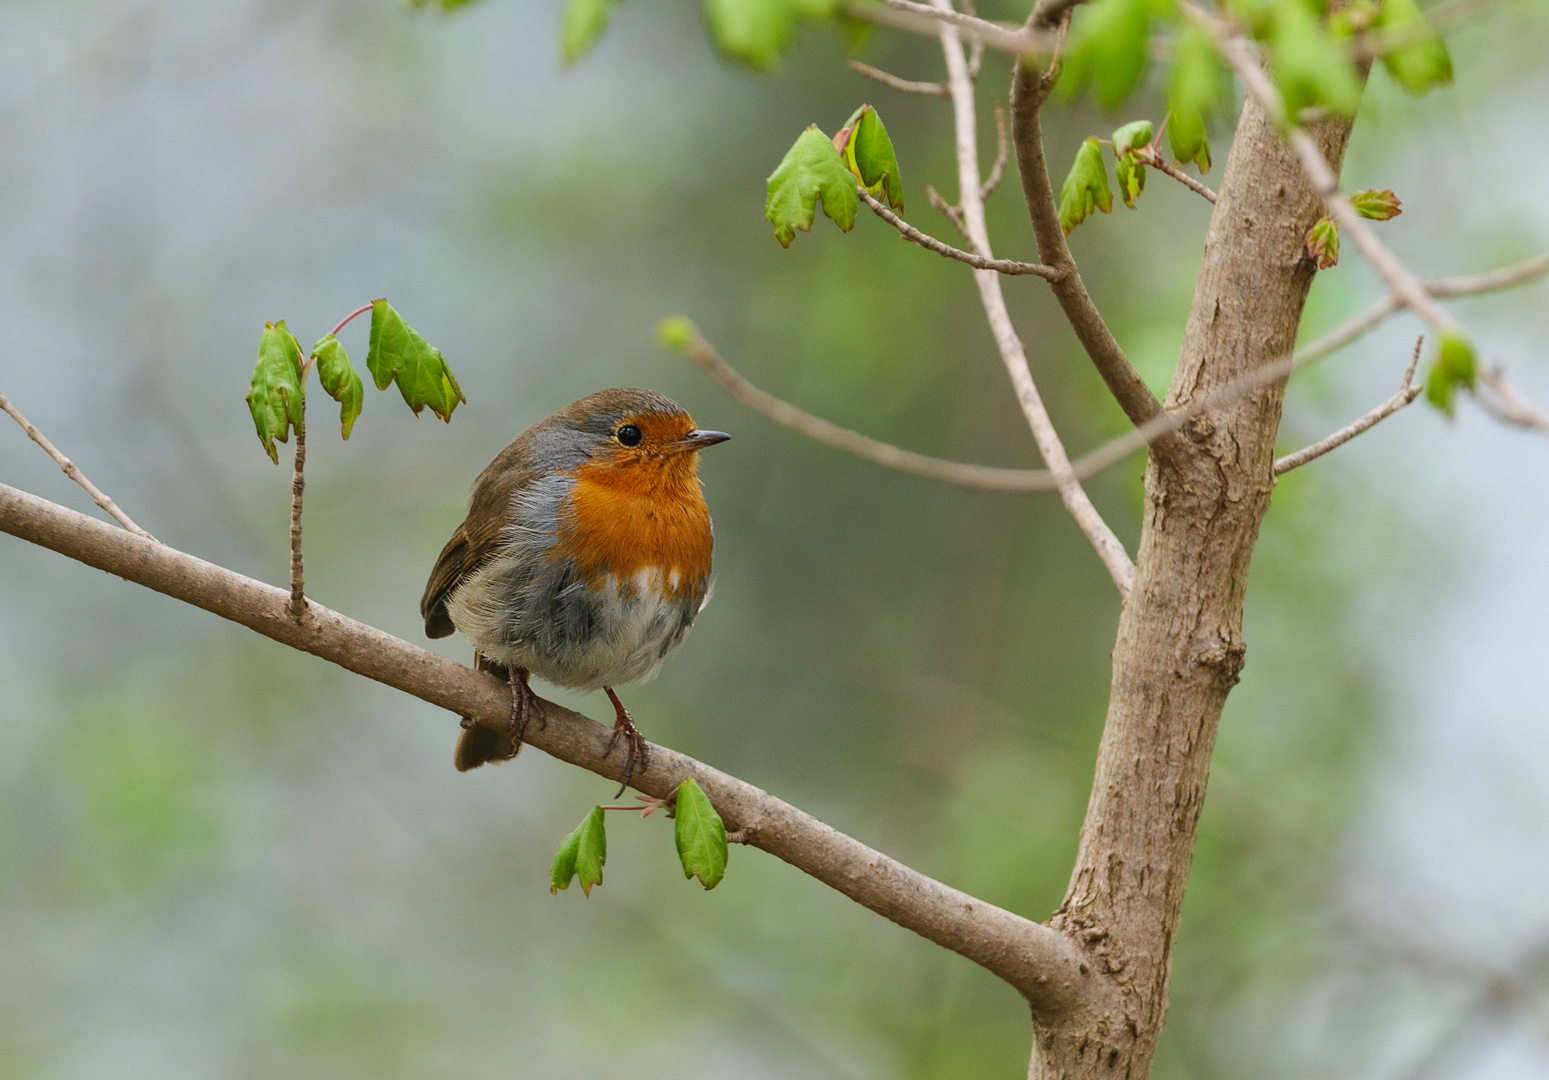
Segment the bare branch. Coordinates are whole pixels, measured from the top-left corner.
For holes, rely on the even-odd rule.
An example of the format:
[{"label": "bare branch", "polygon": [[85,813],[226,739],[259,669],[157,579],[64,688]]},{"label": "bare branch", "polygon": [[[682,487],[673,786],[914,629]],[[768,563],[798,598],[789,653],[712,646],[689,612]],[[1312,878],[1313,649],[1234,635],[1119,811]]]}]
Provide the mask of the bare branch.
[{"label": "bare branch", "polygon": [[1081,345],[1127,416],[1137,425],[1148,423],[1162,413],[1162,406],[1125,355],[1087,291],[1066,242],[1044,156],[1039,111],[1052,82],[1025,60],[1019,60],[1013,77],[1011,135],[1028,210],[1042,262],[1069,273],[1050,285]]},{"label": "bare branch", "polygon": [[920,246],[978,269],[1014,276],[1036,276],[1052,281],[1060,278],[1060,271],[1045,265],[989,258],[960,250],[922,232],[899,217],[862,187],[857,186],[858,195],[877,215],[900,231],[904,238]]},{"label": "bare branch", "polygon": [[[1064,504],[1103,561],[1122,597],[1127,598],[1134,579],[1135,565],[1082,488],[1034,383],[1022,344],[1013,327],[1004,300],[999,276],[988,270],[976,269],[974,275],[991,330],[1041,454],[1053,476]],[[978,158],[973,82],[969,77],[957,28],[949,20],[938,28],[945,57],[953,106],[962,214],[974,247],[988,257],[992,254],[984,214]],[[949,10],[949,0],[933,0],[939,10]],[[1063,277],[1051,284],[1061,285]]]},{"label": "bare branch", "polygon": [[[981,71],[985,47],[983,41],[973,40],[971,44],[968,65],[968,76],[971,81],[976,81]],[[964,12],[968,15],[977,17],[977,12],[974,5],[973,0],[961,0],[961,6]]]},{"label": "bare branch", "polygon": [[1159,151],[1142,157],[1143,161],[1184,185],[1213,204],[1218,200],[1214,190],[1167,161]]},{"label": "bare branch", "polygon": [[1349,441],[1410,404],[1419,396],[1422,388],[1412,382],[1420,358],[1423,341],[1422,335],[1416,342],[1412,359],[1407,368],[1399,391],[1370,411],[1350,424],[1323,439],[1289,455],[1276,459],[1273,465],[1273,474],[1278,476],[1320,457]]},{"label": "bare branch", "polygon": [[907,80],[852,58],[848,62],[850,67],[859,73],[900,91],[938,97],[948,97],[949,91],[944,83]]},{"label": "bare branch", "polygon": [[[970,959],[1007,981],[1028,999],[1037,1015],[1057,1015],[1104,987],[1084,975],[1085,964],[1078,946],[1063,934],[936,881],[851,838],[756,787],[665,747],[650,747],[649,769],[637,769],[631,785],[649,796],[666,800],[684,777],[694,776],[733,832],[888,919]],[[299,624],[288,616],[288,593],[0,483],[0,530],[241,624],[261,634],[491,727],[504,726],[510,716],[510,689],[503,683],[314,603],[311,618]],[[617,782],[623,775],[622,755],[608,756],[609,729],[558,704],[543,702],[547,725],[529,730],[526,741],[549,754]]]},{"label": "bare branch", "polygon": [[1549,272],[1549,252],[1516,264],[1494,271],[1484,273],[1423,282],[1425,290],[1435,297],[1454,297],[1498,290],[1520,284]]},{"label": "bare branch", "polygon": [[[733,397],[755,411],[814,440],[891,469],[980,489],[1036,492],[1058,490],[1049,470],[1019,470],[970,465],[917,454],[830,423],[768,393],[737,372],[702,338],[697,336],[688,354]],[[1108,443],[1072,462],[1072,473],[1083,482],[1134,453],[1160,434],[1178,430],[1184,423],[1322,359],[1355,340],[1404,307],[1390,295],[1343,322],[1289,356],[1230,383],[1216,393],[1198,399]],[[1454,297],[1492,291],[1520,284],[1549,272],[1548,254],[1493,272],[1428,281],[1426,288],[1437,296]]]},{"label": "bare branch", "polygon": [[932,205],[947,217],[964,237],[972,244],[972,239],[968,235],[966,226],[962,219],[959,208],[947,202],[932,185],[927,185],[927,194]]},{"label": "bare branch", "polygon": [[4,394],[0,392],[0,408],[14,419],[32,440],[36,443],[55,461],[66,475],[86,491],[98,506],[109,514],[125,528],[135,534],[150,540],[156,539],[139,526],[109,497],[93,484],[73,462],[58,451],[46,436],[10,403]]},{"label": "bare branch", "polygon": [[958,27],[970,41],[1016,55],[1029,54],[1047,54],[1053,47],[1055,38],[1051,34],[1032,31],[982,19],[948,9],[942,9],[908,0],[885,0],[882,5],[867,3],[846,3],[843,10],[852,17],[921,34],[935,35],[937,26],[944,22]]},{"label": "bare branch", "polygon": [[732,397],[754,411],[820,443],[841,450],[890,469],[974,488],[1009,491],[1050,491],[1056,489],[1052,474],[1045,470],[1021,470],[969,465],[918,454],[846,429],[804,411],[766,392],[741,375],[717,353],[713,346],[697,333],[686,351],[689,358],[706,371]]},{"label": "bare branch", "polygon": [[987,199],[1000,183],[1009,153],[1009,146],[1005,112],[1002,103],[995,102],[995,111],[997,138],[997,154],[989,176],[980,188],[980,200]]},{"label": "bare branch", "polygon": [[1487,412],[1504,423],[1549,434],[1549,416],[1537,408],[1519,391],[1506,380],[1501,369],[1495,366],[1482,365],[1478,374],[1478,382],[1490,390],[1491,394],[1482,394],[1475,390],[1475,398]]}]

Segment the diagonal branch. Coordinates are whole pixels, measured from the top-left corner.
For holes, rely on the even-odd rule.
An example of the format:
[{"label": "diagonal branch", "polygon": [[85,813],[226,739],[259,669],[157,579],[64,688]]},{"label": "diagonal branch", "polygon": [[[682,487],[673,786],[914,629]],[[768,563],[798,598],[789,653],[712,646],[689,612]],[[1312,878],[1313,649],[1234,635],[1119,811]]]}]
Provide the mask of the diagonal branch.
[{"label": "diagonal branch", "polygon": [[1475,396],[1483,408],[1499,421],[1514,426],[1549,434],[1549,416],[1535,406],[1506,380],[1501,368],[1489,365],[1481,365],[1477,380],[1490,390],[1492,394],[1481,394],[1476,391]]},{"label": "diagonal branch", "polygon": [[[735,371],[696,330],[686,352],[734,398],[754,411],[813,440],[894,470],[980,489],[1030,492],[1058,490],[1049,470],[1021,470],[972,465],[915,453],[833,424],[768,393]],[[1404,307],[1390,294],[1290,355],[1229,383],[1216,393],[1204,395],[1092,451],[1070,464],[1076,479],[1084,481],[1129,456],[1159,434],[1176,430],[1189,420],[1228,403],[1322,359],[1361,336]],[[1549,272],[1549,253],[1496,271],[1425,282],[1427,290],[1439,298],[1471,295],[1517,285]],[[1529,410],[1519,415],[1530,418],[1535,412],[1518,393],[1515,399]],[[1494,403],[1481,397],[1487,409]],[[1496,374],[1487,371],[1486,381]]]},{"label": "diagonal branch", "polygon": [[970,42],[1017,55],[1049,52],[1054,44],[1054,35],[987,20],[951,9],[907,0],[884,0],[881,5],[862,3],[846,3],[843,9],[850,16],[922,34],[934,35],[943,23],[957,28]]},{"label": "diagonal branch", "polygon": [[1218,200],[1216,192],[1178,167],[1167,161],[1160,151],[1155,151],[1140,156],[1140,160],[1162,172],[1191,190],[1213,204]]},{"label": "diagonal branch", "polygon": [[975,488],[1010,491],[1055,491],[1053,474],[1045,470],[1025,470],[968,465],[912,452],[839,426],[800,409],[766,392],[741,375],[717,353],[713,346],[696,332],[686,351],[688,356],[711,376],[733,398],[762,415],[820,443],[841,450],[889,469]]},{"label": "diagonal branch", "polygon": [[[997,273],[976,268],[974,276],[991,329],[1030,428],[1065,505],[1098,554],[1123,598],[1127,598],[1134,579],[1134,564],[1081,486],[1034,383],[1022,344],[1010,320]],[[957,27],[946,21],[939,28],[953,104],[962,217],[974,247],[988,258],[992,253],[984,213],[978,158],[973,84],[968,72]],[[939,9],[950,10],[950,0],[933,0]],[[1058,290],[1068,277],[1050,283]]]},{"label": "diagonal branch", "polygon": [[15,408],[4,394],[0,394],[0,411],[4,411],[20,425],[29,437],[43,449],[59,466],[66,475],[86,491],[98,506],[108,513],[125,528],[135,534],[151,540],[156,539],[139,526],[108,496],[93,484],[73,462],[56,449],[43,433]]},{"label": "diagonal branch", "polygon": [[847,62],[853,70],[888,86],[903,92],[940,97],[946,97],[949,93],[948,88],[943,83],[908,80],[852,58]]},{"label": "diagonal branch", "polygon": [[857,186],[857,194],[878,216],[899,230],[904,238],[922,247],[975,268],[1013,276],[1024,275],[1037,276],[1052,282],[1060,277],[1062,273],[1051,266],[1017,261],[989,258],[957,249],[923,232],[906,222],[862,187]]},{"label": "diagonal branch", "polygon": [[1411,361],[1407,368],[1399,391],[1364,415],[1343,428],[1301,450],[1277,459],[1273,462],[1273,474],[1278,476],[1320,457],[1349,441],[1410,404],[1420,395],[1422,387],[1412,382],[1420,357],[1424,336],[1417,339]]},{"label": "diagonal branch", "polygon": [[[1024,994],[1038,1015],[1059,1015],[1090,992],[1078,948],[1063,934],[949,887],[903,865],[755,787],[667,748],[652,746],[648,770],[637,770],[631,786],[664,800],[687,775],[697,780],[731,829],[742,832],[746,840],[902,926],[987,968]],[[0,483],[0,530],[241,624],[265,636],[494,728],[509,722],[510,692],[506,684],[314,603],[311,619],[299,624],[288,616],[288,593]],[[548,725],[528,731],[527,742],[556,757],[617,781],[623,776],[623,755],[608,756],[609,728],[551,702],[543,702]]]},{"label": "diagonal branch", "polygon": [[[1012,139],[1024,193],[1042,262],[1068,273],[1050,285],[1080,343],[1118,403],[1133,423],[1140,425],[1155,418],[1163,408],[1124,353],[1086,289],[1067,244],[1045,161],[1039,112],[1042,103],[1052,85],[1052,70],[1048,79],[1034,66],[1019,58],[1014,74],[1011,100],[1012,116]],[[1165,452],[1165,443],[1157,449]]]}]

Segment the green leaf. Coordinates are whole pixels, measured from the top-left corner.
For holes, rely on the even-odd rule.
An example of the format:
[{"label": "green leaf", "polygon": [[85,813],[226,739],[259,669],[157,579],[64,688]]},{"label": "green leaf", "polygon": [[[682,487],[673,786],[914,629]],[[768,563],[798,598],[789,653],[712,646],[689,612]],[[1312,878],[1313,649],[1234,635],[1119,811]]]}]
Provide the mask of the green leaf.
[{"label": "green leaf", "polygon": [[1453,70],[1449,52],[1444,42],[1421,13],[1414,0],[1384,0],[1376,21],[1378,28],[1407,43],[1383,54],[1383,63],[1394,80],[1412,94],[1421,95],[1434,86],[1449,84],[1453,81]]},{"label": "green leaf", "polygon": [[1339,257],[1339,237],[1337,225],[1330,217],[1324,215],[1309,230],[1304,239],[1304,245],[1308,258],[1320,269],[1328,269],[1337,264]]},{"label": "green leaf", "polygon": [[1392,189],[1364,189],[1353,193],[1349,196],[1352,206],[1364,217],[1375,220],[1389,220],[1402,214],[1402,204]]},{"label": "green leaf", "polygon": [[689,777],[679,784],[675,808],[675,843],[686,878],[698,877],[706,890],[713,889],[724,877],[728,856],[725,825],[723,821],[695,780]]},{"label": "green leaf", "polygon": [[595,806],[579,826],[562,840],[551,867],[551,894],[568,887],[573,878],[578,877],[584,894],[588,896],[592,887],[601,884],[603,879],[602,869],[606,859],[606,836],[605,815],[601,806]]},{"label": "green leaf", "polygon": [[895,210],[902,211],[904,205],[900,172],[895,152],[889,136],[875,109],[863,104],[849,119],[834,141],[843,147],[843,160],[846,167],[862,184],[873,197],[881,196]]},{"label": "green leaf", "polygon": [[693,344],[698,332],[693,322],[681,316],[671,316],[661,320],[656,327],[657,340],[664,346],[682,351],[688,350]]},{"label": "green leaf", "polygon": [[1115,172],[1120,195],[1126,206],[1132,209],[1136,208],[1135,200],[1143,190],[1145,185],[1145,165],[1132,155],[1127,154],[1119,157],[1116,162]]},{"label": "green leaf", "polygon": [[1459,386],[1472,389],[1477,375],[1477,358],[1475,349],[1470,340],[1460,332],[1448,331],[1442,333],[1437,354],[1426,377],[1426,396],[1430,402],[1449,416],[1453,416],[1456,391]]},{"label": "green leaf", "polygon": [[574,63],[594,46],[606,29],[615,0],[566,0],[562,16],[562,57],[567,64]]},{"label": "green leaf", "polygon": [[817,202],[821,196],[824,213],[846,232],[852,229],[859,204],[855,178],[846,168],[833,142],[813,124],[804,131],[769,178],[765,220],[773,224],[776,237],[783,246],[789,247],[797,230],[809,231],[814,221]]},{"label": "green leaf", "polygon": [[1059,216],[1063,231],[1067,235],[1096,208],[1107,214],[1112,209],[1112,194],[1108,182],[1106,168],[1099,140],[1094,137],[1085,140],[1061,189]]},{"label": "green leaf", "polygon": [[1146,173],[1144,164],[1136,154],[1148,148],[1153,135],[1153,127],[1149,120],[1138,120],[1122,126],[1114,132],[1111,139],[1116,160],[1116,177],[1121,197],[1128,208],[1135,209],[1135,200],[1144,189]]},{"label": "green leaf", "polygon": [[427,404],[436,416],[448,423],[458,403],[467,401],[443,355],[410,327],[384,298],[373,302],[367,365],[379,390],[385,390],[390,383],[396,381],[405,401],[417,416]]},{"label": "green leaf", "polygon": [[246,396],[258,436],[272,461],[279,463],[275,441],[287,442],[290,430],[299,429],[303,421],[304,391],[300,345],[282,320],[267,323],[261,338],[249,392]]},{"label": "green leaf", "polygon": [[320,382],[326,392],[341,405],[342,439],[348,439],[354,423],[362,410],[363,400],[363,383],[342,346],[331,331],[315,345],[311,355],[316,358]]},{"label": "green leaf", "polygon": [[1137,120],[1124,125],[1115,131],[1112,136],[1113,149],[1116,155],[1132,153],[1145,148],[1150,144],[1154,131],[1152,123],[1148,120]]},{"label": "green leaf", "polygon": [[1302,108],[1321,106],[1345,115],[1353,115],[1358,108],[1362,87],[1348,50],[1325,31],[1308,0],[1276,0],[1270,38],[1273,74],[1284,98],[1289,120],[1294,120]]},{"label": "green leaf", "polygon": [[1222,100],[1223,76],[1220,60],[1212,38],[1203,27],[1190,24],[1181,32],[1175,51],[1169,89],[1170,120],[1167,126],[1170,150],[1179,163],[1195,162],[1202,174],[1207,174],[1212,166],[1205,121]]},{"label": "green leaf", "polygon": [[705,0],[705,13],[713,40],[725,55],[760,71],[771,70],[789,44],[795,26],[796,12],[793,5],[786,0]]},{"label": "green leaf", "polygon": [[1073,97],[1088,83],[1094,83],[1099,101],[1105,108],[1115,108],[1133,91],[1142,76],[1147,58],[1147,42],[1151,13],[1150,0],[1099,0],[1077,12],[1073,25],[1062,82],[1066,93]]}]

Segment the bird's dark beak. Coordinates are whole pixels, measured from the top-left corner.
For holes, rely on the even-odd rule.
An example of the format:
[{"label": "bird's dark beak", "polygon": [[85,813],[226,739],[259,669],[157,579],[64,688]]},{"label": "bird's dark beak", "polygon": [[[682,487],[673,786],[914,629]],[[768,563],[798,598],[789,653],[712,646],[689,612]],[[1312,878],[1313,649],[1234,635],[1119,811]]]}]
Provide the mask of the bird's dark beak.
[{"label": "bird's dark beak", "polygon": [[718,431],[694,430],[688,433],[677,442],[678,448],[685,451],[698,450],[729,440],[731,435]]}]

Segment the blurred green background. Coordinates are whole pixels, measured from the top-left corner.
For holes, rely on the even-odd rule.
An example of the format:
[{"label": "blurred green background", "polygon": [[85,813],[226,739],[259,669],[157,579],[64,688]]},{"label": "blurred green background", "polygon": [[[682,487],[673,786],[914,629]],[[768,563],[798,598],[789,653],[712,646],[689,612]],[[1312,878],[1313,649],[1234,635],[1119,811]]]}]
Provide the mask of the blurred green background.
[{"label": "blurred green background", "polygon": [[[844,236],[824,220],[784,252],[761,220],[764,178],[807,122],[833,130],[863,100],[878,106],[900,151],[909,218],[947,238],[923,187],[955,191],[948,109],[852,74],[838,33],[811,29],[774,75],[758,76],[718,59],[691,4],[623,4],[599,49],[574,69],[559,65],[557,3],[487,0],[450,18],[384,0],[8,0],[0,20],[0,388],[142,524],[166,542],[274,583],[286,578],[289,472],[265,460],[242,402],[260,328],[280,316],[307,342],[360,302],[384,294],[448,357],[470,399],[447,427],[374,390],[348,444],[315,394],[306,520],[308,591],[318,600],[422,645],[417,596],[481,466],[526,424],[603,385],[657,387],[736,439],[702,463],[717,533],[715,600],[657,681],[624,694],[647,735],[760,785],[929,874],[1038,920],[1058,904],[1071,866],[1104,711],[1118,599],[1084,540],[1052,496],[972,493],[886,472],[810,443],[738,407],[651,334],[663,314],[688,315],[748,377],[809,410],[913,449],[992,464],[1037,464],[964,268],[914,248],[869,216]],[[536,753],[462,777],[450,767],[456,718],[115,579],[5,537],[0,567],[0,1077],[941,1077],[1023,1076],[1030,1042],[1024,1005],[991,975],[881,920],[761,853],[739,848],[714,893],[682,879],[666,822],[613,816],[606,884],[588,899],[546,888],[553,846],[612,785]],[[1528,956],[1549,925],[1549,789],[1544,776],[1549,442],[1498,427],[1466,403],[1455,425],[1420,405],[1279,485],[1252,570],[1244,679],[1227,705],[1181,932],[1157,1077],[1549,1076],[1535,977],[1480,1008],[1479,988]],[[1382,232],[1426,276],[1487,269],[1549,248],[1543,4],[1500,4],[1453,38],[1459,86],[1415,101],[1375,75],[1345,170],[1351,185],[1397,188],[1407,211]],[[1138,209],[1091,220],[1072,239],[1093,293],[1151,381],[1165,386],[1181,337],[1210,207],[1155,173]],[[1077,454],[1124,428],[1040,282],[1023,277],[1005,287],[1042,390]],[[1397,386],[1417,325],[1400,319],[1292,384],[1285,450],[1345,423]],[[1483,347],[1540,401],[1549,401],[1547,285],[1456,305]],[[86,511],[93,508],[18,429],[0,424],[0,479]],[[1381,295],[1354,253],[1316,282],[1306,329],[1315,333]],[[1063,170],[1081,138],[1162,108],[1148,97],[1116,116],[1059,104],[1048,119],[1050,161]],[[1092,482],[1093,498],[1133,549],[1140,497],[1138,457]],[[934,43],[878,32],[861,55],[910,78],[938,77]],[[1034,254],[1013,170],[989,204],[999,255]],[[991,56],[980,81],[986,166],[1009,65]],[[556,696],[601,718],[605,699]]]}]

